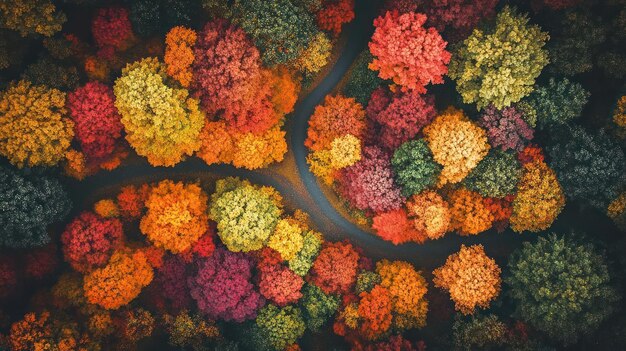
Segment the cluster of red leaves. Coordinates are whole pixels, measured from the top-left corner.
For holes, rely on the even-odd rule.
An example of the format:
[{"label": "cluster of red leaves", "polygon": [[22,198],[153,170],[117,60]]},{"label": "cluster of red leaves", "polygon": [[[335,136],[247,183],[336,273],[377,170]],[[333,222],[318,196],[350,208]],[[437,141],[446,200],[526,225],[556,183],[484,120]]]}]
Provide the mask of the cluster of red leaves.
[{"label": "cluster of red leaves", "polygon": [[316,14],[317,25],[322,30],[328,31],[337,36],[341,33],[342,25],[353,20],[355,16],[354,11],[354,0],[333,0],[327,2],[323,8]]},{"label": "cluster of red leaves", "polygon": [[99,8],[93,21],[91,27],[94,40],[101,51],[99,53],[100,56],[107,56],[112,53],[112,50],[122,50],[128,42],[133,36],[131,23],[129,19],[128,9],[120,7],[112,7],[108,8]]},{"label": "cluster of red leaves", "polygon": [[156,271],[155,278],[159,289],[158,294],[163,297],[171,303],[173,308],[179,310],[191,306],[191,298],[187,285],[186,276],[187,278],[186,263],[179,255],[166,255],[163,260],[163,264]]},{"label": "cluster of red leaves", "polygon": [[375,58],[370,65],[371,69],[379,71],[379,76],[384,79],[391,79],[397,84],[401,86],[403,91],[414,90],[418,93],[425,93],[427,84],[443,84],[443,77],[447,72],[447,66],[452,55],[445,50],[447,43],[434,28],[423,28],[427,19],[425,15],[411,12],[403,14],[393,11],[375,19],[374,24],[376,28],[368,47]]},{"label": "cluster of red leaves", "polygon": [[123,187],[117,197],[117,202],[120,214],[127,219],[135,219],[141,216],[145,208],[145,202],[150,192],[150,188],[146,183],[139,188],[131,185]]},{"label": "cluster of red leaves", "polygon": [[259,286],[260,293],[267,299],[273,302],[279,306],[285,306],[289,304],[297,302],[302,296],[301,289],[304,283],[303,278],[281,264],[265,264],[259,266],[260,277]]},{"label": "cluster of red leaves", "polygon": [[339,174],[339,185],[338,189],[341,195],[350,202],[350,204],[358,209],[380,213],[400,208],[404,202],[400,189],[395,183],[389,155],[377,147],[369,146],[362,149],[362,159],[354,165],[342,169]]},{"label": "cluster of red leaves", "polygon": [[359,254],[348,241],[333,243],[329,242],[323,243],[323,247],[313,264],[309,277],[310,281],[328,294],[344,294],[348,292],[356,280],[359,260]]},{"label": "cluster of red leaves", "polygon": [[97,82],[89,82],[84,86],[78,88],[67,95],[67,101],[66,105],[74,122],[74,127],[75,135],[81,146],[82,150],[89,159],[94,160],[100,160],[109,156],[114,152],[116,142],[121,136],[122,125],[120,121],[121,118],[114,104],[115,97],[111,88],[104,84]]},{"label": "cluster of red leaves", "polygon": [[61,238],[65,260],[76,270],[83,273],[89,272],[96,268],[106,265],[114,251],[122,245],[123,237],[123,232],[122,225],[119,219],[113,218],[103,218],[91,212],[83,212],[71,222],[67,226],[62,234]]},{"label": "cluster of red leaves", "polygon": [[373,217],[373,222],[372,227],[376,232],[376,234],[384,240],[389,241],[396,245],[408,242],[413,242],[422,243],[427,239],[425,233],[416,230],[411,219],[408,218],[407,212],[403,207],[402,208],[379,214]]},{"label": "cluster of red leaves", "polygon": [[491,18],[495,13],[495,7],[499,0],[427,0],[425,6],[425,11],[428,17],[428,23],[436,28],[441,32],[449,28],[457,31],[461,34],[465,35],[472,29],[484,18]]},{"label": "cluster of red leaves", "polygon": [[537,162],[544,163],[545,157],[543,151],[539,146],[533,144],[526,146],[523,150],[519,152],[517,156],[519,161],[523,165],[530,163]]},{"label": "cluster of red leaves", "polygon": [[395,150],[403,143],[414,138],[419,132],[435,118],[436,112],[433,96],[429,95],[422,96],[415,91],[397,94],[391,98],[384,88],[380,88],[373,92],[372,96],[367,108],[367,118],[373,122],[377,139],[375,143],[389,150]]}]

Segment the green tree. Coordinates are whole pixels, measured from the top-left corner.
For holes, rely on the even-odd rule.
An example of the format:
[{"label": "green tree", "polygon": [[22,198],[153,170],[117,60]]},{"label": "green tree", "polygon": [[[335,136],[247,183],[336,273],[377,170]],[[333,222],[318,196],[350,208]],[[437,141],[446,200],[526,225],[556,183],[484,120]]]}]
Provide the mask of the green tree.
[{"label": "green tree", "polygon": [[546,85],[536,87],[535,91],[528,97],[528,101],[534,109],[537,115],[537,123],[540,128],[545,128],[562,125],[571,121],[579,117],[590,95],[580,83],[570,82],[566,77],[558,81],[551,77]]},{"label": "green tree", "polygon": [[340,300],[338,296],[325,294],[320,288],[312,284],[306,284],[303,289],[303,296],[300,302],[307,328],[316,333],[333,315],[337,310],[340,304]]},{"label": "green tree", "polygon": [[295,59],[305,50],[318,32],[313,17],[302,4],[289,0],[277,0],[273,1],[259,0],[235,0],[234,21],[244,29],[246,33],[252,37],[256,45],[262,53],[263,62],[268,65],[282,64]]},{"label": "green tree", "polygon": [[563,188],[566,196],[573,200],[583,200],[598,208],[605,209],[609,202],[615,199],[625,184],[626,174],[626,158],[622,149],[604,133],[592,134],[586,132],[582,127],[572,125],[571,129],[563,130],[561,134],[557,136],[555,145],[548,146],[547,150],[550,157],[550,166],[556,172],[559,182]]},{"label": "green tree", "polygon": [[256,321],[256,325],[266,341],[268,342],[271,349],[278,351],[284,350],[285,348],[294,343],[304,334],[305,328],[305,323],[300,309],[293,306],[288,306],[281,308],[270,304],[261,309],[258,314]]},{"label": "green tree", "polygon": [[495,315],[473,315],[467,318],[457,313],[452,328],[453,332],[452,336],[453,340],[453,345],[455,350],[499,350],[505,343],[508,330],[507,326]]},{"label": "green tree", "polygon": [[8,166],[0,166],[0,246],[15,248],[42,246],[50,241],[47,230],[47,226],[64,218],[69,212],[71,208],[71,202],[65,190],[59,182],[55,179],[44,176],[25,176]]},{"label": "green tree", "polygon": [[382,279],[378,273],[370,271],[361,271],[357,277],[356,285],[355,286],[355,291],[357,295],[363,292],[369,292],[377,285],[381,283]]},{"label": "green tree", "polygon": [[233,180],[218,180],[216,193],[212,195],[212,203],[210,209],[210,217],[217,222],[218,235],[229,250],[235,252],[246,252],[260,249],[266,244],[278,221],[281,212],[270,195],[246,182],[238,184],[229,183]]},{"label": "green tree", "polygon": [[466,103],[476,103],[479,110],[491,104],[500,109],[509,106],[531,93],[536,79],[548,62],[548,52],[543,48],[549,36],[536,25],[529,25],[527,15],[518,14],[516,10],[506,6],[497,16],[494,23],[484,29],[475,29],[471,35],[462,44],[457,47],[450,63],[448,75],[456,81],[458,91]]},{"label": "green tree", "polygon": [[309,231],[303,235],[303,245],[294,258],[288,261],[289,268],[297,274],[304,277],[309,271],[321,249],[322,243],[322,234],[313,231]]},{"label": "green tree", "polygon": [[425,189],[435,185],[437,182],[439,174],[442,168],[439,164],[435,162],[432,153],[424,140],[414,140],[403,143],[394,153],[391,162],[398,183],[402,188],[402,192],[404,196],[408,196],[419,193]]},{"label": "green tree", "polygon": [[494,197],[501,198],[514,193],[522,174],[522,168],[514,154],[507,152],[492,149],[488,155],[478,164],[464,180],[465,184],[468,189],[476,191],[485,197]]},{"label": "green tree", "polygon": [[609,272],[603,256],[590,245],[583,244],[574,239],[550,234],[547,238],[541,237],[534,243],[525,242],[522,247],[512,254],[509,263],[510,275],[504,279],[510,287],[510,294],[517,304],[516,314],[527,323],[551,337],[565,344],[572,344],[582,335],[587,335],[595,331],[606,317],[613,312],[615,303],[620,299],[615,287],[611,286]]},{"label": "green tree", "polygon": [[384,81],[378,76],[378,72],[368,68],[369,64],[373,61],[373,56],[367,48],[362,51],[354,62],[351,69],[348,74],[346,83],[343,89],[343,94],[350,97],[354,97],[361,105],[366,106],[373,91],[377,88],[382,85]]}]

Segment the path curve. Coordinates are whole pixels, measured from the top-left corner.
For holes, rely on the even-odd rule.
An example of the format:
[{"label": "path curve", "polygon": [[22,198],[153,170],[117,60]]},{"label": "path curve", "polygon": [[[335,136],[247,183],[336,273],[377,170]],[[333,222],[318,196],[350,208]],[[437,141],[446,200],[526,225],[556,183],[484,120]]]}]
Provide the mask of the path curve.
[{"label": "path curve", "polygon": [[[310,214],[318,230],[334,239],[349,239],[364,250],[371,257],[377,259],[385,258],[407,260],[427,270],[442,265],[448,255],[458,250],[461,244],[469,245],[479,243],[484,245],[488,254],[503,259],[522,241],[521,236],[509,233],[501,234],[491,231],[483,233],[479,236],[465,237],[450,234],[443,238],[420,245],[412,243],[396,246],[361,229],[342,216],[331,204],[322,191],[315,177],[310,171],[306,162],[307,150],[304,146],[309,119],[315,107],[338,84],[360,52],[365,48],[373,30],[372,22],[376,15],[378,7],[376,1],[356,1],[355,6],[356,19],[345,27],[346,43],[338,60],[321,82],[306,96],[297,103],[294,113],[289,118],[286,125],[290,147],[294,155],[300,179],[307,194],[299,194],[291,181],[270,170],[258,170],[254,171],[239,169],[229,165],[208,165],[196,157],[189,158],[173,167],[153,167],[143,160],[139,162],[120,167],[110,172],[100,172],[80,182],[72,182],[69,186],[76,202],[82,205],[108,188],[140,179],[147,181],[154,181],[165,178],[180,179],[191,178],[200,173],[210,173],[221,177],[234,176],[249,180],[254,183],[274,187],[296,207]],[[503,240],[503,234],[508,238]]]}]

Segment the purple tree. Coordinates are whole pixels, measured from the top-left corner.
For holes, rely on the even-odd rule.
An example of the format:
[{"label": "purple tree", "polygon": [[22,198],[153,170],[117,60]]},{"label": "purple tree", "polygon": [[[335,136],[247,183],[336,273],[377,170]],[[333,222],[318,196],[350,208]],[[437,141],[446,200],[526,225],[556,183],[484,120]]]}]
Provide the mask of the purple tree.
[{"label": "purple tree", "polygon": [[484,111],[479,121],[480,125],[487,130],[488,137],[490,144],[494,147],[501,147],[502,150],[511,150],[521,151],[524,147],[533,137],[534,131],[523,118],[523,112],[520,111],[513,107],[506,107],[501,110],[497,110],[494,106],[490,105]]},{"label": "purple tree", "polygon": [[186,271],[186,264],[180,256],[176,255],[168,255],[164,258],[162,266],[158,268],[156,277],[160,290],[160,294],[172,303],[172,307],[178,310],[184,309],[189,307],[191,302],[191,298],[185,279],[180,279],[187,276]]},{"label": "purple tree", "polygon": [[252,282],[252,275],[253,261],[243,253],[236,253],[228,251],[223,248],[218,248],[209,259],[199,261],[197,274],[189,278],[188,283],[192,298],[197,302],[199,310],[213,319],[219,319],[227,321],[241,322],[255,318],[257,312],[265,303],[264,298],[256,291]]}]

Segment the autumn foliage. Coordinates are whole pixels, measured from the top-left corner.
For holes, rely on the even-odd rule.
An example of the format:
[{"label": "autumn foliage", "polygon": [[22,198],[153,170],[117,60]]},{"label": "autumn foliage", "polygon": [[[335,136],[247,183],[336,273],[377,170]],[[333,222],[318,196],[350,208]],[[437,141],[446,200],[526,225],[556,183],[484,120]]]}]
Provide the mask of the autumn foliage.
[{"label": "autumn foliage", "polygon": [[340,95],[334,96],[328,95],[324,100],[323,104],[316,106],[315,110],[309,121],[309,126],[305,142],[305,146],[314,151],[317,151],[328,148],[334,139],[343,135],[350,134],[360,139],[365,131],[365,112],[361,105],[352,98],[347,98]]},{"label": "autumn foliage", "polygon": [[194,55],[193,48],[195,44],[197,36],[195,31],[181,26],[171,28],[167,34],[165,40],[165,46],[166,44],[164,59],[167,69],[168,75],[177,80],[185,88],[189,87],[192,80],[192,72],[191,68],[194,60]]}]

